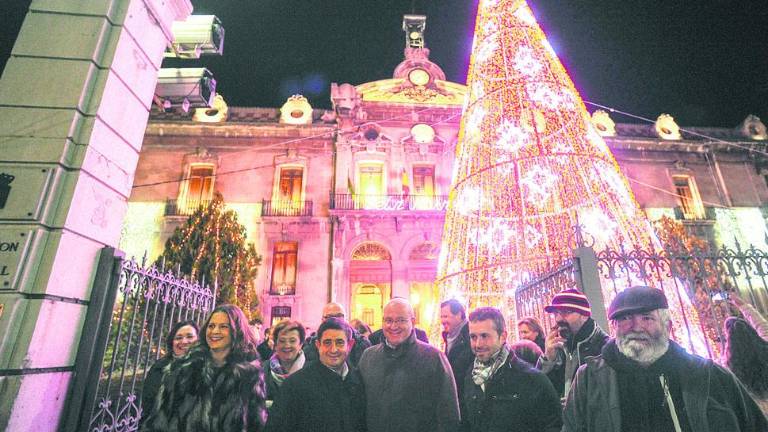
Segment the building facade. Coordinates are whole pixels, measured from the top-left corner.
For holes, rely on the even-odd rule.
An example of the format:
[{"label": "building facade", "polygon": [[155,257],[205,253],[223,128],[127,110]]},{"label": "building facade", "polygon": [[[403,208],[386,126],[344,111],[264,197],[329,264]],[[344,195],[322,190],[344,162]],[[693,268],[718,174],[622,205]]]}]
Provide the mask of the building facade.
[{"label": "building facade", "polygon": [[[351,316],[379,328],[383,303],[393,296],[408,297],[415,306],[418,326],[426,327],[439,303],[431,289],[435,276],[466,87],[446,80],[441,68],[429,60],[429,50],[423,47],[423,39],[407,40],[404,60],[396,67],[392,78],[360,84],[331,84],[332,110],[314,110],[303,96],[291,97],[280,109],[227,107],[221,98],[212,109],[189,112],[154,112],[147,127],[120,247],[130,255],[148,254],[150,260],[160,254],[165,241],[193,210],[220,192],[229,208],[236,211],[262,258],[256,283],[266,321],[271,322],[290,317],[316,329],[322,305],[331,300],[345,304]],[[766,127],[753,115],[735,129],[699,128],[681,130],[670,116],[662,115],[650,125],[616,124],[603,110],[593,113],[593,123],[613,151],[638,200],[652,221],[666,214],[682,221],[691,231],[718,245],[766,247],[766,219],[768,215],[768,158],[766,154]]]}]

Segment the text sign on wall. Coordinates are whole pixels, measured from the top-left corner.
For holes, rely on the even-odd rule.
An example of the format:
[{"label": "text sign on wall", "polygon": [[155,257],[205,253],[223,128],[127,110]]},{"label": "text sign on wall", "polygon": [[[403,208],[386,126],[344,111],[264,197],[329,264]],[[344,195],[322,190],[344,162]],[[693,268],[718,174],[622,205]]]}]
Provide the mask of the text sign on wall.
[{"label": "text sign on wall", "polygon": [[0,290],[11,290],[17,288],[20,271],[25,256],[30,243],[32,231],[15,228],[6,228],[0,228]]},{"label": "text sign on wall", "polygon": [[5,174],[4,179],[13,179],[4,183],[3,194],[5,203],[0,210],[0,220],[34,220],[39,218],[40,210],[51,181],[53,171],[50,165],[23,165],[8,163],[0,163],[0,173]]}]

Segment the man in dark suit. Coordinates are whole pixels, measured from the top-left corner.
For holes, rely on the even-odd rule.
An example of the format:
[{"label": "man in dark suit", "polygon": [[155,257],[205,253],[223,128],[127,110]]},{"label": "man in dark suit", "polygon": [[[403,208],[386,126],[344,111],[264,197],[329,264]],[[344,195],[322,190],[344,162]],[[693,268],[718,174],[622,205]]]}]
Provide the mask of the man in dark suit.
[{"label": "man in dark suit", "polygon": [[286,379],[280,390],[280,394],[270,412],[266,427],[266,432],[309,432],[318,431],[361,432],[365,430],[365,394],[359,372],[347,362],[348,357],[354,345],[352,330],[343,319],[331,317],[327,319],[319,326],[315,343],[319,360],[306,366]]},{"label": "man in dark suit", "polygon": [[454,299],[450,299],[441,303],[440,318],[443,329],[442,335],[445,348],[445,353],[451,366],[457,386],[457,393],[461,395],[464,378],[467,372],[472,366],[474,358],[470,344],[468,323],[466,317],[466,312],[464,306],[458,301]]}]

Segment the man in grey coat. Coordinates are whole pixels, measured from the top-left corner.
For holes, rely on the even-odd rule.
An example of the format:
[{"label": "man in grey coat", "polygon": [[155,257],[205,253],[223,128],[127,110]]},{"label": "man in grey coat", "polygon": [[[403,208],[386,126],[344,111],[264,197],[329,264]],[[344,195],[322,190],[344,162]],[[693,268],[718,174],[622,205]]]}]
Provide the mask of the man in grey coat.
[{"label": "man in grey coat", "polygon": [[460,417],[455,383],[450,365],[445,355],[435,347],[417,340],[413,330],[415,321],[413,308],[405,299],[394,298],[383,309],[383,332],[385,341],[366,350],[358,364],[366,390],[366,411],[368,432],[452,432],[458,430]]}]

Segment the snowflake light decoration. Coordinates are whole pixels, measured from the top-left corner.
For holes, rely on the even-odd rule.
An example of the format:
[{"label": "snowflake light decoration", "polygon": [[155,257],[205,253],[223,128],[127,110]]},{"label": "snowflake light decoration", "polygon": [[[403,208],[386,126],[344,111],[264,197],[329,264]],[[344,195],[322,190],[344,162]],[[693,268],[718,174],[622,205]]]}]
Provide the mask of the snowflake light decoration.
[{"label": "snowflake light decoration", "polygon": [[498,129],[498,138],[496,142],[496,147],[499,149],[509,153],[516,153],[527,144],[528,134],[521,128],[515,125],[512,121],[505,119]]},{"label": "snowflake light decoration", "polygon": [[534,76],[540,72],[543,66],[537,61],[533,55],[533,50],[529,47],[525,47],[523,46],[518,49],[514,59],[514,66],[516,70],[525,75],[530,77]]},{"label": "snowflake light decoration", "polygon": [[483,196],[482,191],[476,187],[466,187],[461,190],[456,201],[456,210],[461,214],[466,216],[474,214],[480,210]]},{"label": "snowflake light decoration", "polygon": [[535,165],[533,169],[529,170],[519,182],[525,186],[528,191],[528,201],[532,204],[540,206],[544,204],[554,191],[554,186],[557,182],[558,178],[549,171],[543,168],[539,165]]},{"label": "snowflake light decoration", "polygon": [[526,244],[529,248],[533,248],[537,246],[544,236],[537,228],[530,224],[525,226],[525,238]]},{"label": "snowflake light decoration", "polygon": [[521,22],[529,26],[534,26],[537,24],[535,18],[531,12],[527,7],[520,7],[513,15]]},{"label": "snowflake light decoration", "polygon": [[581,223],[584,227],[585,232],[604,244],[610,240],[615,233],[615,230],[617,226],[616,222],[601,210],[597,208],[590,208],[580,212],[580,219]]},{"label": "snowflake light decoration", "polygon": [[499,46],[496,32],[483,39],[475,53],[475,61],[480,64],[487,62],[494,54],[498,50]]}]

